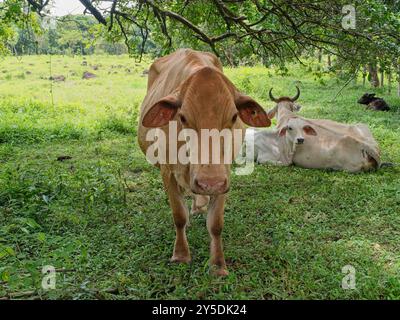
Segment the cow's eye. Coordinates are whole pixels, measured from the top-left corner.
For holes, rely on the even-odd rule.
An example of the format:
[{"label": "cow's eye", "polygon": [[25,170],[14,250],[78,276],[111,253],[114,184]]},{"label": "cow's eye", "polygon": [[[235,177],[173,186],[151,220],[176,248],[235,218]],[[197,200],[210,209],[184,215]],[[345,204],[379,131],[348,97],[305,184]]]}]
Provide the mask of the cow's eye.
[{"label": "cow's eye", "polygon": [[290,131],[293,130],[292,127],[288,127],[288,131],[289,129]]},{"label": "cow's eye", "polygon": [[180,120],[182,124],[186,124],[187,122],[186,118],[182,115],[178,116],[180,117]]},{"label": "cow's eye", "polygon": [[237,114],[235,114],[232,118],[232,123],[235,123],[237,119]]}]

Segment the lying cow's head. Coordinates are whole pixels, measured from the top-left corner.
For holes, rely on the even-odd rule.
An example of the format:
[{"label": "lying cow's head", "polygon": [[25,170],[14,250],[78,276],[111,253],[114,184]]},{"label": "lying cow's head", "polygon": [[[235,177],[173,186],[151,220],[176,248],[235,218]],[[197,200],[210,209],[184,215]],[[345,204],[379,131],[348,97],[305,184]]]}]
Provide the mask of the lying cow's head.
[{"label": "lying cow's head", "polygon": [[271,110],[268,112],[268,116],[271,120],[281,108],[282,111],[282,108],[292,112],[296,112],[300,110],[301,109],[301,105],[297,104],[296,101],[300,96],[300,90],[296,85],[297,92],[295,96],[291,98],[292,97],[285,97],[275,98],[272,93],[273,88],[271,88],[269,92],[269,96],[272,101],[276,102],[276,106]]},{"label": "lying cow's head", "polygon": [[295,147],[296,145],[300,145],[304,143],[308,136],[317,136],[316,130],[306,121],[300,118],[294,118],[290,118],[287,122],[285,126],[279,129],[279,136],[286,137],[286,139],[291,146]]},{"label": "lying cow's head", "polygon": [[[235,129],[244,129],[243,123],[255,127],[265,127],[270,126],[271,122],[262,107],[253,99],[239,93],[231,82],[220,72],[212,68],[204,67],[195,73],[184,82],[176,92],[163,98],[154,104],[144,116],[142,123],[144,127],[162,127],[166,125],[172,120],[177,120],[178,132],[182,129],[190,129],[197,134],[198,147],[197,163],[189,163],[190,189],[197,194],[219,194],[226,193],[229,189],[229,183],[230,163],[225,163],[224,139],[220,138],[216,142],[219,146],[219,163],[213,162],[211,149],[212,145],[211,139],[202,138],[202,129],[215,129],[219,131],[231,132]],[[203,140],[209,140],[209,149],[202,148]],[[234,159],[237,153],[229,156]],[[208,164],[202,160],[208,158]],[[193,143],[190,138],[188,144]],[[189,145],[191,151],[193,145]]]},{"label": "lying cow's head", "polygon": [[376,99],[375,95],[377,95],[374,93],[366,93],[357,101],[359,104],[363,104],[367,105]]}]

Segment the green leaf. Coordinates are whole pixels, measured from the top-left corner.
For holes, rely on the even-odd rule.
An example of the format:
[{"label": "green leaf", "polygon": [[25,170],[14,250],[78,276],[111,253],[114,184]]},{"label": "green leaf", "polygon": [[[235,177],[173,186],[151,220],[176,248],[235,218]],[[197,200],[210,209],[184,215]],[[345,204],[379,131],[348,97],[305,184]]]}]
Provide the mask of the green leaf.
[{"label": "green leaf", "polygon": [[0,259],[1,259],[8,256],[14,256],[15,254],[15,252],[13,248],[8,246],[6,247],[4,247],[0,248]]},{"label": "green leaf", "polygon": [[1,280],[5,282],[8,282],[10,277],[10,274],[8,270],[5,270],[1,273],[0,278]]},{"label": "green leaf", "polygon": [[20,227],[20,230],[25,233],[27,234],[31,234],[30,233],[28,229],[24,227]]},{"label": "green leaf", "polygon": [[41,242],[45,242],[46,238],[46,237],[45,233],[41,232],[40,231],[37,235],[37,239]]}]

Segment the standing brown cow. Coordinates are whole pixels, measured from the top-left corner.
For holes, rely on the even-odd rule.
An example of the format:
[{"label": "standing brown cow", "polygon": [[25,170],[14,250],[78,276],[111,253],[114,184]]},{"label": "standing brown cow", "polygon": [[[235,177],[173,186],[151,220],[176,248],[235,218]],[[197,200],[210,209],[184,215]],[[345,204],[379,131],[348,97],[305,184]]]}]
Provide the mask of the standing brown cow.
[{"label": "standing brown cow", "polygon": [[[169,139],[170,144],[176,142],[179,148],[185,143],[181,141],[177,141],[176,137],[169,137],[169,125],[171,120],[176,121],[178,135],[181,130],[189,128],[197,132],[199,137],[202,129],[230,130],[239,129],[244,137],[245,129],[243,122],[251,126],[269,126],[271,123],[266,113],[260,105],[251,98],[240,93],[230,81],[223,74],[221,64],[217,57],[210,53],[194,51],[189,49],[181,49],[169,55],[156,60],[152,65],[149,71],[147,93],[141,108],[138,137],[140,147],[145,154],[152,143],[145,138],[151,128],[159,128]],[[167,155],[165,163],[158,163],[171,208],[176,229],[176,237],[173,255],[170,261],[179,262],[189,262],[191,258],[185,230],[188,222],[188,210],[184,202],[184,195],[188,193],[194,197],[194,207],[206,206],[209,201],[207,220],[207,227],[211,237],[211,257],[210,262],[213,272],[218,275],[228,275],[223,252],[221,233],[223,228],[225,195],[229,189],[230,163],[224,163],[224,149],[221,148],[220,163],[205,164],[201,162],[184,164],[178,159],[177,164],[169,161],[169,154],[177,150],[171,150],[171,144],[165,146]],[[199,157],[205,153],[209,153],[208,149],[200,149]]]}]

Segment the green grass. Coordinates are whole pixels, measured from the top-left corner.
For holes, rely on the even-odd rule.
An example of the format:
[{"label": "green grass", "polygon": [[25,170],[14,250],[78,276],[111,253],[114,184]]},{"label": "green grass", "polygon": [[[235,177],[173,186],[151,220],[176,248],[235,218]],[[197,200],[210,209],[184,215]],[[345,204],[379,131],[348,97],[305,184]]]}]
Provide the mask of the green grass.
[{"label": "green grass", "polygon": [[[187,234],[194,261],[189,265],[169,264],[175,234],[171,215],[158,170],[147,163],[136,142],[136,132],[138,109],[145,93],[146,79],[141,73],[148,68],[149,61],[139,63],[127,57],[87,56],[88,66],[82,66],[82,57],[52,56],[52,75],[66,75],[66,82],[51,82],[49,57],[6,58],[0,61],[0,297],[83,299],[183,299],[400,299],[400,166],[363,174],[309,170],[292,167],[257,166],[252,176],[232,176],[232,187],[226,207],[224,238],[225,252],[230,275],[225,279],[211,277],[208,272],[209,242],[204,216],[193,217]],[[226,69],[226,73],[239,88],[256,99],[267,108],[274,106],[268,99],[268,90],[273,85],[275,95],[293,95],[295,82],[301,79],[303,115],[308,117],[327,118],[348,123],[363,122],[369,125],[382,148],[382,161],[400,163],[400,100],[381,91],[389,103],[398,107],[387,113],[367,111],[355,102],[368,88],[353,84],[347,87],[335,102],[330,102],[344,82],[332,74],[318,74],[307,67],[291,66],[287,75],[281,76],[278,71],[261,67]],[[41,270],[46,264],[68,271],[57,274],[56,290],[43,291]],[[344,265],[353,265],[356,271],[356,290],[341,289],[343,275],[341,270]],[[90,71],[99,76],[95,79],[81,80],[83,71]],[[70,160],[56,162],[58,156],[72,156]],[[92,70],[90,64],[100,65],[98,70]]]}]

